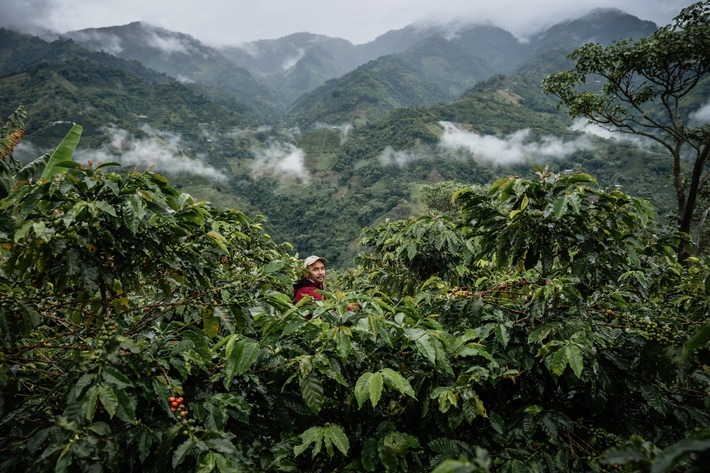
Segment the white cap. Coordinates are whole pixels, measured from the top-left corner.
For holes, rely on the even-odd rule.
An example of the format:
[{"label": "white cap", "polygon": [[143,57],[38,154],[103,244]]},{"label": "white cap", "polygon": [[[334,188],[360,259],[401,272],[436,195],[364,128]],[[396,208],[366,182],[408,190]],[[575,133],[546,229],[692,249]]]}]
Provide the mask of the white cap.
[{"label": "white cap", "polygon": [[308,268],[311,265],[320,260],[321,260],[325,263],[324,264],[328,262],[326,258],[314,255],[311,255],[304,260],[304,268]]}]

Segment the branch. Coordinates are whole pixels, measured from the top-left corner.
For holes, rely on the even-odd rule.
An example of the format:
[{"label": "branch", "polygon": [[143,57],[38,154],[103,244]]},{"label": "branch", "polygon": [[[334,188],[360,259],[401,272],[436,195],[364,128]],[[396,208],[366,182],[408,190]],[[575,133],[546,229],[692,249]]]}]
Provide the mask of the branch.
[{"label": "branch", "polygon": [[701,247],[701,243],[702,229],[704,225],[705,221],[707,217],[710,212],[710,207],[707,207],[700,218],[697,228],[696,233],[696,239],[695,244],[698,249]]}]

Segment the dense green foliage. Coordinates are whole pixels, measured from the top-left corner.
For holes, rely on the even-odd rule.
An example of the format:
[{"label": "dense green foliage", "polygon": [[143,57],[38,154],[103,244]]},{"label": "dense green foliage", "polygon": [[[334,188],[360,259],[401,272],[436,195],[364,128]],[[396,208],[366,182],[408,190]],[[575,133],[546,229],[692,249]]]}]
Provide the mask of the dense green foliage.
[{"label": "dense green foliage", "polygon": [[[673,471],[706,466],[710,448],[708,402],[710,379],[707,356],[710,269],[702,260],[679,266],[672,251],[676,236],[661,232],[646,201],[599,187],[593,177],[581,173],[555,174],[539,168],[532,178],[506,177],[489,186],[458,190],[451,211],[365,228],[359,265],[333,279],[325,301],[292,304],[290,290],[298,263],[288,255],[289,246],[275,243],[258,222],[235,210],[219,211],[174,189],[165,178],[152,172],[118,174],[109,165],[81,166],[68,160],[81,131],[75,127],[53,153],[39,160],[46,165],[37,180],[23,180],[26,171],[11,159],[23,118],[19,113],[2,128],[3,185],[11,191],[0,202],[0,344],[0,468],[9,471],[409,471],[462,472]],[[347,311],[351,301],[360,303],[358,312]]]}]

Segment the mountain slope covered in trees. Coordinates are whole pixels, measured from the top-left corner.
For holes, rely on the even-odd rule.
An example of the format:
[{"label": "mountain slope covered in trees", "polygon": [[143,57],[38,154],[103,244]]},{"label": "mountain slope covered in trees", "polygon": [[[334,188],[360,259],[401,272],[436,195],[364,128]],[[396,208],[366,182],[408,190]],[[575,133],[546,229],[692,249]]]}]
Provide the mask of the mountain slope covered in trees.
[{"label": "mountain slope covered in trees", "polygon": [[[411,27],[386,33],[369,44],[355,46],[341,40],[304,34],[258,43],[260,54],[231,51],[215,51],[187,36],[139,24],[74,32],[75,42],[9,38],[14,47],[5,50],[0,91],[6,98],[2,112],[6,116],[22,101],[30,112],[28,140],[44,145],[66,131],[69,121],[86,125],[81,148],[102,149],[116,137],[107,125],[130,131],[129,147],[147,136],[170,136],[179,143],[169,154],[189,157],[214,168],[217,181],[165,163],[157,170],[170,173],[180,187],[203,198],[268,216],[267,227],[275,238],[294,242],[297,253],[328,253],[336,266],[352,259],[359,229],[387,218],[401,218],[421,213],[421,186],[444,181],[482,183],[511,172],[525,174],[532,163],[558,169],[589,169],[599,173],[601,182],[652,197],[662,213],[666,211],[667,165],[656,152],[583,135],[570,129],[572,123],[538,87],[543,76],[566,67],[565,55],[581,42],[592,39],[608,42],[623,37],[627,31],[649,34],[656,26],[617,11],[603,10],[569,24],[557,25],[525,45],[503,30],[486,25],[467,25],[453,34],[440,27]],[[275,118],[268,103],[258,108],[266,94],[251,89],[290,80],[308,82],[310,91],[297,98],[288,113]],[[192,80],[213,76],[230,61],[243,61],[243,74],[233,77],[256,102],[240,102],[233,93],[206,83],[177,81],[180,70],[196,70]],[[501,146],[497,156],[482,154],[472,146],[478,135]],[[112,45],[131,61],[122,60],[107,53],[83,51],[78,42],[97,50]],[[567,144],[553,157],[541,144],[556,141]],[[139,60],[163,70],[163,75],[140,65]],[[281,68],[287,60],[295,61],[287,74]],[[128,34],[138,28],[142,42]],[[509,160],[511,149],[521,156]],[[358,64],[382,52],[386,55]],[[152,45],[143,37],[155,35]],[[325,79],[353,67],[341,76]],[[327,230],[313,233],[313,226]]]}]

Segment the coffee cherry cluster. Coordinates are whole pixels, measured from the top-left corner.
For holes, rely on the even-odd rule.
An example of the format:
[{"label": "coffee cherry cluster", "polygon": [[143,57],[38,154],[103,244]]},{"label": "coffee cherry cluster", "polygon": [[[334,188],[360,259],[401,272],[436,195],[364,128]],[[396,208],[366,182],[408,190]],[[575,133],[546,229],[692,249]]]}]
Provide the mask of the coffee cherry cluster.
[{"label": "coffee cherry cluster", "polygon": [[97,347],[100,347],[106,344],[110,339],[118,327],[114,324],[107,324],[102,327],[99,331],[96,336],[95,342]]},{"label": "coffee cherry cluster", "polygon": [[169,402],[171,412],[176,413],[184,418],[188,415],[187,410],[183,397],[174,397],[172,396],[168,398],[168,404]]},{"label": "coffee cherry cluster", "polygon": [[589,442],[593,445],[598,449],[603,450],[612,447],[621,445],[623,442],[622,438],[614,434],[609,432],[602,428],[593,427],[588,430],[590,435]]},{"label": "coffee cherry cluster", "polygon": [[672,324],[663,322],[659,323],[651,320],[647,317],[641,317],[635,314],[617,313],[607,310],[607,315],[615,317],[624,322],[631,330],[635,330],[644,338],[666,344],[672,344],[681,342],[681,336]]}]

